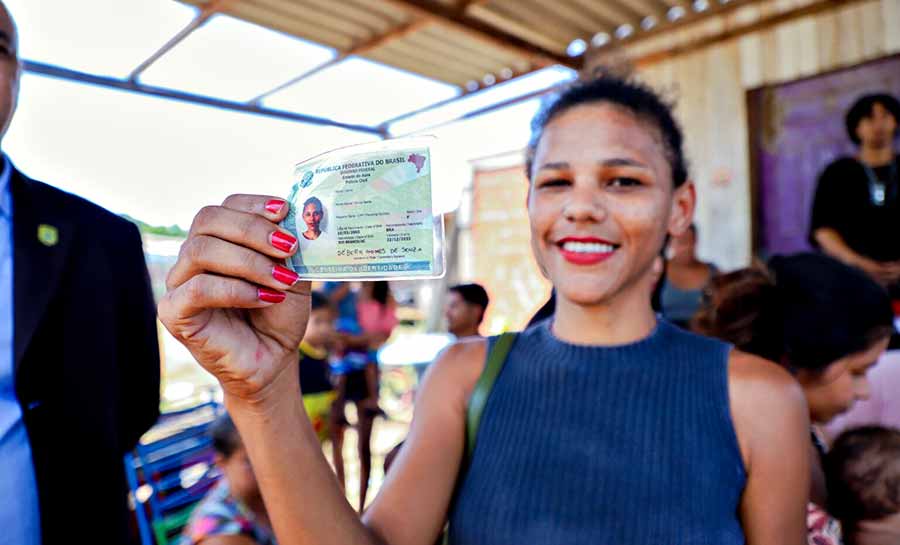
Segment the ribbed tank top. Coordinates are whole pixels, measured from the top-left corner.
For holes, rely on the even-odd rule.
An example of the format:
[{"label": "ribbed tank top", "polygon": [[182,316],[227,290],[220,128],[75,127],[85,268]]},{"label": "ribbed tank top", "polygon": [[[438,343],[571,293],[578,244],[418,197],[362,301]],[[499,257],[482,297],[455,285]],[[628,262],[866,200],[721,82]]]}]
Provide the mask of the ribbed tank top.
[{"label": "ribbed tank top", "polygon": [[747,477],[731,418],[728,391],[728,345],[683,331],[661,319],[649,337],[627,345],[608,347],[573,345],[554,338],[548,320],[521,332],[485,404],[471,463],[460,482],[450,515],[450,542],[456,545],[500,545],[523,544],[560,545],[737,545],[745,542],[737,511]]}]

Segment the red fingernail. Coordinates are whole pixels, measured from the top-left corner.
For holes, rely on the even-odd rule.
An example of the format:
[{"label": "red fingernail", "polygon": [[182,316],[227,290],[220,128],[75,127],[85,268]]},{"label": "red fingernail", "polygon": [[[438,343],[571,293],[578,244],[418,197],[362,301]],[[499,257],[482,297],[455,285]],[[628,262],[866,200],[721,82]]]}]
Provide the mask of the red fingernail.
[{"label": "red fingernail", "polygon": [[272,199],[267,201],[265,205],[265,209],[272,214],[277,214],[281,211],[285,204],[285,201],[278,199]]},{"label": "red fingernail", "polygon": [[286,285],[291,286],[295,284],[299,278],[297,274],[285,267],[279,265],[275,265],[272,270],[272,275],[277,281]]},{"label": "red fingernail", "polygon": [[258,300],[269,303],[279,303],[283,301],[286,297],[285,293],[265,288],[258,288]]},{"label": "red fingernail", "polygon": [[297,239],[290,235],[280,231],[272,232],[271,239],[271,244],[276,248],[285,252],[291,252],[295,247],[297,243]]}]

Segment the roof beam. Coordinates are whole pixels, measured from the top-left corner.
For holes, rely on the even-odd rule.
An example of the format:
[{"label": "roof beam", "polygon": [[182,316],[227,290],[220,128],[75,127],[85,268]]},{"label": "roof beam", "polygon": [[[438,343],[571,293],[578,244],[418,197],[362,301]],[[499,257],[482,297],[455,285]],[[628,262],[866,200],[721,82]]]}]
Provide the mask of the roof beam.
[{"label": "roof beam", "polygon": [[162,98],[238,112],[254,114],[272,118],[323,126],[328,126],[382,136],[384,132],[374,127],[344,123],[325,118],[266,108],[253,105],[147,85],[136,82],[95,75],[37,62],[25,60],[22,65],[26,72],[84,84],[96,85],[101,87]]},{"label": "roof beam", "polygon": [[345,51],[341,52],[329,61],[322,64],[252,99],[248,103],[258,105],[264,98],[293,85],[343,61],[348,57],[354,55],[362,55],[376,48],[403,37],[420,29],[430,22],[421,19],[406,24],[370,40],[361,43]]},{"label": "roof beam", "polygon": [[148,58],[132,71],[128,78],[129,81],[136,82],[138,78],[142,73],[196,30],[201,27],[215,14],[225,8],[226,4],[234,0],[213,0],[202,7],[193,20],[183,29],[174,36]]},{"label": "roof beam", "polygon": [[[409,134],[420,133],[438,128],[460,121],[476,118],[488,113],[495,111],[560,90],[566,86],[568,82],[558,83],[546,88],[534,91],[477,109],[438,123],[417,129],[411,132],[398,135],[391,135],[392,138],[396,137],[405,136]],[[401,119],[405,119],[413,115],[434,109],[439,106],[452,102],[452,100],[448,100],[416,111],[409,114],[405,114],[387,122],[378,127],[386,133],[389,124]]]},{"label": "roof beam", "polygon": [[696,12],[686,8],[686,13],[684,17],[675,21],[671,22],[666,18],[660,20],[658,25],[647,31],[637,30],[629,37],[623,40],[616,40],[595,51],[604,51],[604,49],[621,46],[626,47],[649,38],[677,29],[691,26],[698,22],[705,21],[716,15],[723,15],[735,11],[744,6],[760,2],[760,0],[732,0],[725,4],[711,1],[708,9],[702,12]]},{"label": "roof beam", "polygon": [[[698,38],[666,49],[662,51],[653,52],[633,58],[633,62],[640,68],[674,57],[702,49],[716,44],[752,33],[762,31],[799,18],[811,16],[833,9],[858,3],[864,0],[821,0],[821,1],[763,17],[753,23],[728,29],[715,34]],[[740,4],[739,0],[735,0],[731,3]],[[747,0],[748,3],[755,0]]]},{"label": "roof beam", "polygon": [[[406,11],[413,17],[425,19],[446,25],[475,38],[511,52],[518,56],[525,56],[533,60],[537,65],[544,66],[552,64],[559,64],[576,69],[580,68],[582,58],[571,58],[563,54],[548,49],[490,25],[468,15],[462,10],[423,0],[380,0],[384,3]],[[468,7],[469,3],[463,6]]]}]

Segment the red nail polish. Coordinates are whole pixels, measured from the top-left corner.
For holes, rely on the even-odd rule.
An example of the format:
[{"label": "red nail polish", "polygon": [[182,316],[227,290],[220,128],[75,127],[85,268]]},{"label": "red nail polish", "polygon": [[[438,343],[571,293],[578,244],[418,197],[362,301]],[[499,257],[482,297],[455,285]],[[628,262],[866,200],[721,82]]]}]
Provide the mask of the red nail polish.
[{"label": "red nail polish", "polygon": [[285,204],[285,201],[278,199],[272,199],[267,201],[265,205],[265,209],[272,214],[277,214],[281,211]]},{"label": "red nail polish", "polygon": [[269,303],[279,303],[283,301],[286,297],[285,293],[265,288],[258,288],[258,300]]},{"label": "red nail polish", "polygon": [[270,243],[276,248],[285,252],[291,252],[297,244],[297,239],[290,235],[280,231],[272,232]]},{"label": "red nail polish", "polygon": [[295,284],[299,278],[297,274],[285,267],[279,265],[275,265],[272,270],[272,276],[279,282],[286,285],[291,286]]}]

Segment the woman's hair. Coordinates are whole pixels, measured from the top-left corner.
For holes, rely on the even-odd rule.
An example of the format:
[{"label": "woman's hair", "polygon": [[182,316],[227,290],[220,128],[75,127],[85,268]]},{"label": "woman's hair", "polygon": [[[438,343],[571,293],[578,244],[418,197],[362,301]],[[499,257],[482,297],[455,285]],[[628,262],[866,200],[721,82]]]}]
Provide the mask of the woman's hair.
[{"label": "woman's hair", "polygon": [[234,424],[227,412],[223,414],[217,417],[211,425],[210,430],[214,450],[225,458],[230,457],[236,450],[242,446],[242,441]]},{"label": "woman's hair", "polygon": [[[875,104],[880,104],[893,116],[896,123],[900,125],[900,102],[888,93],[879,93],[877,94],[871,94],[860,97],[851,107],[848,111],[845,117],[845,124],[848,136],[854,144],[858,145],[862,144],[856,130],[863,119],[872,116]],[[900,135],[900,130],[895,130],[894,138]]]},{"label": "woman's hair", "polygon": [[825,467],[829,496],[829,512],[847,526],[851,526],[860,521],[875,520],[900,512],[900,431],[877,426],[867,426],[846,431],[837,439],[825,458]]},{"label": "woman's hair", "polygon": [[687,180],[687,167],[683,151],[683,137],[681,129],[672,114],[672,106],[651,88],[634,80],[611,75],[603,75],[593,79],[576,82],[547,101],[531,122],[532,134],[527,148],[526,161],[527,173],[530,179],[536,149],[547,125],[558,116],[574,107],[587,104],[606,103],[623,109],[659,131],[671,171],[674,188],[679,187]]},{"label": "woman's hair", "polygon": [[390,289],[387,281],[374,281],[372,285],[371,295],[372,299],[385,306],[388,302],[390,294]]},{"label": "woman's hair", "polygon": [[318,211],[323,212],[324,208],[322,202],[318,198],[313,196],[308,198],[304,203],[303,207],[304,211],[306,207],[311,204],[315,206]]},{"label": "woman's hair", "polygon": [[893,313],[887,292],[863,272],[822,254],[803,253],[790,256],[775,256],[767,266],[759,264],[714,278],[707,292],[707,301],[692,323],[695,331],[731,342],[739,349],[788,366],[792,370],[802,369],[821,371],[838,359],[869,348],[872,344],[890,335],[893,330]]}]

